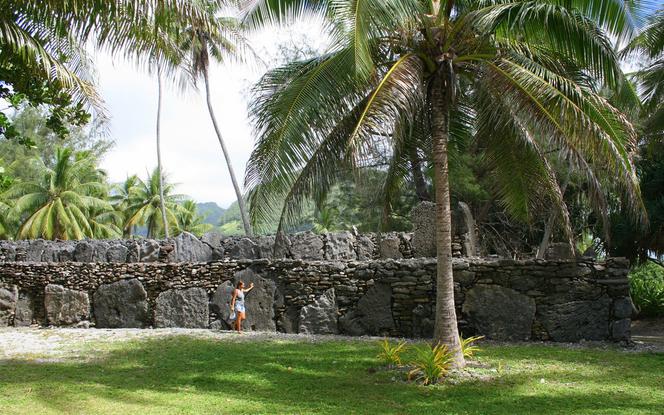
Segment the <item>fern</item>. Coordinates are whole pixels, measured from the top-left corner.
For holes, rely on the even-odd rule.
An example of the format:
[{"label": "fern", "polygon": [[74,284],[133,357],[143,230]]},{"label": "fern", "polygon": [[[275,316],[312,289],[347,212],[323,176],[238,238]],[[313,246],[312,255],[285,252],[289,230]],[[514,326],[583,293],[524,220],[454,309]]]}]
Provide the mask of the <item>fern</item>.
[{"label": "fern", "polygon": [[401,353],[405,352],[406,346],[405,341],[401,341],[395,345],[391,345],[388,339],[384,339],[381,345],[381,352],[377,356],[378,359],[389,367],[395,367],[401,365]]},{"label": "fern", "polygon": [[446,345],[437,344],[423,347],[417,349],[417,356],[410,364],[414,367],[408,374],[408,380],[420,381],[425,385],[435,384],[449,372],[453,359],[453,353],[448,349]]},{"label": "fern", "polygon": [[460,336],[460,348],[464,358],[470,358],[474,356],[476,352],[482,351],[478,346],[472,344],[477,341],[484,338],[484,336],[474,336],[466,339]]}]

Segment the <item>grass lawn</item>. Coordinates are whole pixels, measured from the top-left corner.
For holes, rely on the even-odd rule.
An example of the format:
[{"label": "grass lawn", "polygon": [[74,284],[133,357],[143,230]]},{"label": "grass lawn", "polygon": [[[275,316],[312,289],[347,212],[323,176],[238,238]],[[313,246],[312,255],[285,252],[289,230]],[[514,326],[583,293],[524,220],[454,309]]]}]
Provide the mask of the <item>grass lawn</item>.
[{"label": "grass lawn", "polygon": [[261,341],[231,342],[180,336],[176,337],[95,345],[97,358],[91,361],[41,361],[33,359],[4,361],[0,365],[0,414],[186,414],[523,414],[664,414],[664,354],[578,349],[571,350],[554,346],[527,345],[509,346],[486,346],[476,359],[484,367],[472,369],[481,380],[470,378],[456,383],[426,387],[394,380],[395,372],[370,370],[376,366],[377,343],[363,341],[310,343],[285,341]]}]

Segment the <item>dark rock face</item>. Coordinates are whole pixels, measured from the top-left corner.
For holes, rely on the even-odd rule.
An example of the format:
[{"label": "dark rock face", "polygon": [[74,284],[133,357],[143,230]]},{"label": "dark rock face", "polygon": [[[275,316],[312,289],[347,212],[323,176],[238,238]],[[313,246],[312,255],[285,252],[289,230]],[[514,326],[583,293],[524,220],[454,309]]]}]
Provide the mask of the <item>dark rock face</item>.
[{"label": "dark rock face", "polygon": [[94,247],[93,262],[107,262],[107,253],[109,246],[108,242],[102,241],[95,241]]},{"label": "dark rock face", "polygon": [[355,237],[351,233],[346,231],[347,232],[330,233],[325,235],[325,260],[352,260],[357,259],[357,254],[354,247],[356,242]]},{"label": "dark rock face", "polygon": [[0,261],[14,261],[16,257],[16,249],[13,243],[4,241],[0,241]]},{"label": "dark rock face", "polygon": [[147,294],[141,282],[136,279],[127,279],[108,284],[102,284],[93,295],[94,312],[96,321],[96,326],[100,328],[143,328],[148,326],[150,317],[148,310]]},{"label": "dark rock face", "polygon": [[65,288],[59,285],[49,284],[45,289],[44,305],[45,305],[47,323],[51,325],[62,326],[70,326],[85,321],[89,320],[90,312],[90,303],[88,294],[86,292],[73,290]]},{"label": "dark rock face", "polygon": [[107,261],[114,263],[123,263],[127,261],[127,257],[128,251],[127,247],[120,243],[116,243],[109,246],[106,253]]},{"label": "dark rock face", "polygon": [[25,241],[25,256],[24,260],[30,262],[40,262],[42,259],[43,253],[46,247],[46,241],[39,239],[31,240]]},{"label": "dark rock face", "polygon": [[74,260],[77,262],[94,262],[94,252],[95,248],[92,242],[84,241],[79,241],[76,245],[74,251]]},{"label": "dark rock face", "polygon": [[463,314],[470,324],[476,329],[478,333],[492,339],[517,341],[530,339],[535,313],[535,303],[533,299],[514,290],[497,286],[478,285],[467,292],[465,296],[465,301],[462,308]]},{"label": "dark rock face", "polygon": [[256,250],[258,258],[269,258],[267,259],[273,258],[274,247],[275,241],[275,236],[256,236]]},{"label": "dark rock face", "polygon": [[208,328],[209,319],[208,296],[206,290],[198,287],[184,289],[173,289],[160,293],[156,301],[155,326],[159,328],[173,327],[190,328]]},{"label": "dark rock face", "polygon": [[633,305],[630,297],[626,297],[615,300],[613,306],[613,312],[614,316],[618,319],[622,319],[626,318],[631,317],[633,309]]},{"label": "dark rock face", "polygon": [[435,317],[432,311],[432,307],[427,304],[418,304],[413,311],[413,336],[419,338],[431,338],[433,335],[435,321]]},{"label": "dark rock face", "polygon": [[342,317],[339,322],[342,331],[352,335],[388,335],[395,327],[392,311],[392,290],[389,284],[378,283],[371,287],[364,296],[360,298],[355,309],[351,311]]},{"label": "dark rock face", "polygon": [[17,286],[7,288],[0,288],[0,327],[6,327],[12,324],[16,308],[18,297]]},{"label": "dark rock face", "polygon": [[226,238],[225,236],[217,232],[209,232],[204,234],[201,238],[201,242],[209,246],[212,251],[212,260],[218,260],[223,259],[224,255],[224,251],[223,242]]},{"label": "dark rock face", "polygon": [[538,319],[543,325],[552,340],[557,341],[577,341],[581,339],[590,340],[601,340],[609,337],[609,312],[610,300],[608,296],[604,296],[597,300],[583,301],[573,301],[549,305],[541,305],[538,309]]},{"label": "dark rock face", "polygon": [[387,258],[395,259],[399,259],[403,257],[400,248],[400,239],[396,236],[386,235],[380,239],[379,245],[380,247],[380,257],[384,259],[389,259]]},{"label": "dark rock face", "polygon": [[309,260],[322,260],[324,257],[324,243],[322,237],[309,232],[304,232],[290,235],[290,253],[294,259]]},{"label": "dark rock face", "polygon": [[19,327],[25,327],[30,326],[33,322],[33,303],[32,299],[29,295],[25,294],[19,294],[18,300],[17,300],[15,313],[14,318],[14,326]]},{"label": "dark rock face", "polygon": [[330,288],[317,298],[313,304],[302,307],[299,319],[299,332],[306,334],[338,334],[338,312],[334,288]]},{"label": "dark rock face", "polygon": [[629,340],[631,332],[631,319],[625,318],[617,321],[613,321],[611,325],[611,338],[614,340]]},{"label": "dark rock face", "polygon": [[571,260],[575,258],[575,254],[574,252],[568,243],[551,243],[548,247],[545,257],[548,260]]},{"label": "dark rock face", "polygon": [[146,239],[140,241],[139,254],[140,262],[156,262],[159,260],[160,244],[156,240]]},{"label": "dark rock face", "polygon": [[213,252],[211,247],[200,240],[193,234],[187,232],[183,232],[175,238],[175,248],[176,252],[175,257],[175,262],[210,262],[213,258]]},{"label": "dark rock face", "polygon": [[413,226],[413,236],[412,241],[413,253],[415,257],[436,257],[436,239],[435,234],[436,230],[435,211],[436,205],[435,203],[423,201],[416,205],[411,211],[411,218]]},{"label": "dark rock face", "polygon": [[231,281],[225,281],[217,287],[213,295],[210,305],[211,309],[218,317],[220,323],[225,323],[219,328],[231,328],[233,322],[229,319],[231,312],[231,308],[230,308],[234,286]]},{"label": "dark rock face", "polygon": [[274,281],[263,278],[250,269],[245,269],[234,274],[234,282],[243,281],[246,289],[253,283],[254,287],[251,291],[245,294],[246,318],[245,322],[248,329],[259,331],[276,331],[274,305],[275,299],[276,285]]},{"label": "dark rock face", "polygon": [[257,245],[251,239],[247,238],[242,238],[238,240],[225,240],[225,256],[232,259],[253,259],[258,258],[258,252]]},{"label": "dark rock face", "polygon": [[357,242],[356,247],[357,259],[361,261],[372,260],[374,257],[375,245],[372,239],[368,236],[364,235],[361,235],[356,238]]}]

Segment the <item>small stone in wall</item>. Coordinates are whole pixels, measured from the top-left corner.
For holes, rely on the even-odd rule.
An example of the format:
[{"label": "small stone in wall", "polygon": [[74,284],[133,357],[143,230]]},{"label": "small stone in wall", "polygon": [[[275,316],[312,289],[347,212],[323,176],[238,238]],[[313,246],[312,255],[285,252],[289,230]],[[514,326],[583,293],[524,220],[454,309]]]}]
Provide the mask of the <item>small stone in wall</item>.
[{"label": "small stone in wall", "polygon": [[14,317],[18,296],[18,291],[16,285],[8,288],[0,288],[0,327],[5,327],[9,326],[12,322]]},{"label": "small stone in wall", "polygon": [[155,326],[159,328],[177,327],[186,328],[208,328],[209,319],[208,296],[205,289],[198,287],[184,289],[173,289],[160,293],[156,301]]},{"label": "small stone in wall", "polygon": [[142,284],[136,279],[127,279],[108,284],[102,284],[93,295],[94,312],[96,321],[96,326],[100,328],[142,328],[149,325],[149,320],[147,294]]},{"label": "small stone in wall", "polygon": [[87,293],[85,292],[68,289],[62,286],[53,284],[48,284],[45,289],[45,295],[44,300],[47,324],[57,326],[70,326],[89,319],[90,311],[90,301]]},{"label": "small stone in wall", "polygon": [[330,288],[315,300],[313,304],[302,307],[299,319],[299,332],[305,334],[338,334],[338,312],[335,295],[334,288]]}]

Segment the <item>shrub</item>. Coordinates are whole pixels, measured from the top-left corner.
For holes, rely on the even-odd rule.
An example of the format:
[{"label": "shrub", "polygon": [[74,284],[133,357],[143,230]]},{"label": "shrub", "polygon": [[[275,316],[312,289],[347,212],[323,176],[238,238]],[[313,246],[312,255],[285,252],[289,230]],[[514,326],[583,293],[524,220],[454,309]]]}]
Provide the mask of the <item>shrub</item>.
[{"label": "shrub", "polygon": [[634,269],[629,275],[632,300],[639,311],[641,316],[664,316],[664,268],[654,263],[649,262]]},{"label": "shrub", "polygon": [[388,339],[384,339],[381,345],[381,351],[377,356],[380,361],[390,367],[393,367],[401,365],[401,353],[405,352],[406,346],[405,341],[401,341],[395,345],[391,345]]},{"label": "shrub", "polygon": [[411,380],[421,381],[424,385],[434,384],[447,374],[453,361],[453,355],[445,345],[438,344],[436,345],[425,346],[416,349],[417,353],[416,358],[409,364],[414,367],[408,374],[408,379]]},{"label": "shrub", "polygon": [[475,353],[481,351],[478,345],[473,345],[473,343],[485,337],[483,336],[474,336],[466,339],[460,336],[460,345],[461,351],[464,357],[465,358],[469,358],[473,357]]}]

